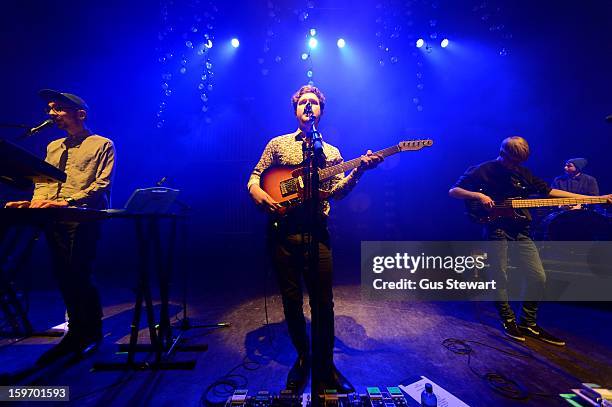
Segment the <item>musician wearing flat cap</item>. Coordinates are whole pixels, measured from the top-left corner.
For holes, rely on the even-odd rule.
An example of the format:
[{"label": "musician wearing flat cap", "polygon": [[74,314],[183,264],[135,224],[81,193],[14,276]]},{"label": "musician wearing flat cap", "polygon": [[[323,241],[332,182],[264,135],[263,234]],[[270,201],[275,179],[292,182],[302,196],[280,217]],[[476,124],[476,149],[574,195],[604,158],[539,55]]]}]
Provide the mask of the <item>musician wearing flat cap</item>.
[{"label": "musician wearing flat cap", "polygon": [[[115,160],[115,149],[111,140],[91,132],[86,124],[89,109],[84,100],[76,95],[45,89],[38,94],[46,103],[46,111],[57,127],[66,132],[66,136],[53,141],[48,145],[45,161],[65,172],[68,178],[62,183],[36,183],[31,201],[10,202],[5,206],[15,208],[53,208],[76,207],[96,209],[107,209],[110,204],[110,196]],[[100,231],[97,223],[54,222],[45,228],[45,233],[52,255],[54,272],[68,313],[69,330],[60,343],[42,355],[37,363],[46,364],[68,354],[79,353],[96,348],[102,337],[102,310],[98,290],[91,282],[92,266],[96,252],[96,246]]]}]

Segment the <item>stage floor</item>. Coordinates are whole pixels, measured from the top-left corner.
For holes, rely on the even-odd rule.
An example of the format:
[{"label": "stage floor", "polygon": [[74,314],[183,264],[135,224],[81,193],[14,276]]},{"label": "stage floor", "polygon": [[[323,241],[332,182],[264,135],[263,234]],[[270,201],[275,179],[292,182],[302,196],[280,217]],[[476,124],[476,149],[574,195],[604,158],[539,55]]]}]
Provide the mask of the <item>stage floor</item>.
[{"label": "stage floor", "polygon": [[[542,303],[539,321],[543,326],[567,341],[567,347],[557,347],[529,339],[523,345],[502,336],[492,305],[484,303],[419,303],[362,301],[358,285],[338,285],[335,289],[336,337],[335,361],[338,367],[362,394],[368,386],[393,386],[417,380],[423,374],[471,406],[546,406],[567,405],[555,394],[568,393],[581,382],[612,383],[611,312],[600,308],[573,304]],[[267,297],[268,325],[266,321],[263,290],[255,288],[202,296],[189,295],[189,317],[196,323],[229,322],[232,327],[215,329],[193,329],[185,334],[189,344],[209,344],[209,351],[201,353],[178,353],[173,360],[197,359],[195,370],[174,371],[90,372],[93,362],[125,360],[125,354],[115,354],[116,344],[128,341],[134,299],[131,290],[103,287],[102,294],[105,306],[104,343],[94,355],[78,362],[65,361],[25,377],[19,385],[70,385],[70,398],[77,405],[109,405],[202,406],[205,396],[211,401],[222,401],[230,389],[226,386],[209,387],[229,373],[241,389],[277,391],[283,388],[286,375],[295,357],[283,319],[280,297],[276,294]],[[469,369],[467,356],[452,353],[441,345],[446,337],[474,341],[471,365],[477,373],[498,372],[520,383],[528,392],[547,394],[553,397],[532,395],[527,401],[513,401],[492,391],[485,381]],[[26,369],[58,339],[30,338],[14,343],[4,338],[0,343],[0,373],[12,374]],[[37,329],[46,329],[62,323],[62,303],[55,291],[31,292],[30,316]],[[170,311],[174,322],[181,318],[180,298],[174,296]],[[143,324],[140,337],[146,342],[149,333]]]}]

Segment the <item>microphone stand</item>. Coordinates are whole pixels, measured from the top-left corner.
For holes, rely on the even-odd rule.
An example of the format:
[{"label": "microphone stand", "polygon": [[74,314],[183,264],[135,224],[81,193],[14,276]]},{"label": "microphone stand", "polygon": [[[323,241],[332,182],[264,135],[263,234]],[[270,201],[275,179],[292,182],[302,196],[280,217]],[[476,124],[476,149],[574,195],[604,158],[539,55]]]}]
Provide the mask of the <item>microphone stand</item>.
[{"label": "microphone stand", "polygon": [[[182,266],[182,300],[182,317],[179,323],[175,325],[180,329],[180,333],[175,340],[174,344],[178,343],[182,338],[185,332],[191,329],[206,329],[230,327],[232,325],[227,322],[219,322],[207,324],[194,324],[188,316],[188,304],[187,300],[188,282],[188,273],[187,268],[184,263]],[[175,202],[180,208],[182,221],[181,228],[183,242],[183,246],[189,241],[187,237],[187,222],[184,220],[191,210],[191,207],[187,203],[177,199]],[[167,182],[167,177],[163,176],[156,184],[156,186],[161,187]],[[208,348],[205,344],[200,350],[204,351]]]},{"label": "microphone stand", "polygon": [[308,244],[308,267],[311,290],[309,294],[311,306],[311,345],[312,359],[311,382],[311,402],[313,407],[321,406],[318,390],[319,385],[322,381],[324,363],[322,363],[322,343],[320,313],[319,301],[320,297],[319,266],[319,254],[320,232],[319,224],[320,188],[319,169],[323,159],[323,149],[322,138],[315,125],[315,118],[309,103],[304,112],[310,116],[310,130],[303,145],[303,153],[305,157],[304,187],[307,225],[306,229],[309,237]]}]

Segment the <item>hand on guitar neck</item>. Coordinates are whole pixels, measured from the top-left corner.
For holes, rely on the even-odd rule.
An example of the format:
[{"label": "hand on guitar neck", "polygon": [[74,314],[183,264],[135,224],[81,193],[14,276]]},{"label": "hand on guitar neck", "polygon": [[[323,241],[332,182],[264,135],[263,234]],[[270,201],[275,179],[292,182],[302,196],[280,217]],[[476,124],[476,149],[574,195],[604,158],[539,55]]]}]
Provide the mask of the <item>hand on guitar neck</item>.
[{"label": "hand on guitar neck", "polygon": [[367,170],[375,168],[385,159],[381,154],[376,154],[371,151],[373,150],[367,150],[366,154],[361,156],[360,159],[361,160],[360,164],[356,169],[357,173],[360,174]]}]

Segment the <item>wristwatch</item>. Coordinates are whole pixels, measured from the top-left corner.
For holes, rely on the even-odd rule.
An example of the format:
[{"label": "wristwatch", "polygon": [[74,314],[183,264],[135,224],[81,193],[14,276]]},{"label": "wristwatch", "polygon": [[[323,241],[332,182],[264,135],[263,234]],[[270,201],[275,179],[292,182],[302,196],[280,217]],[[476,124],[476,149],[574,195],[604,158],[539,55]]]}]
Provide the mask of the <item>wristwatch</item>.
[{"label": "wristwatch", "polygon": [[65,200],[68,204],[68,206],[76,206],[76,201],[74,199],[70,198],[65,198]]}]

